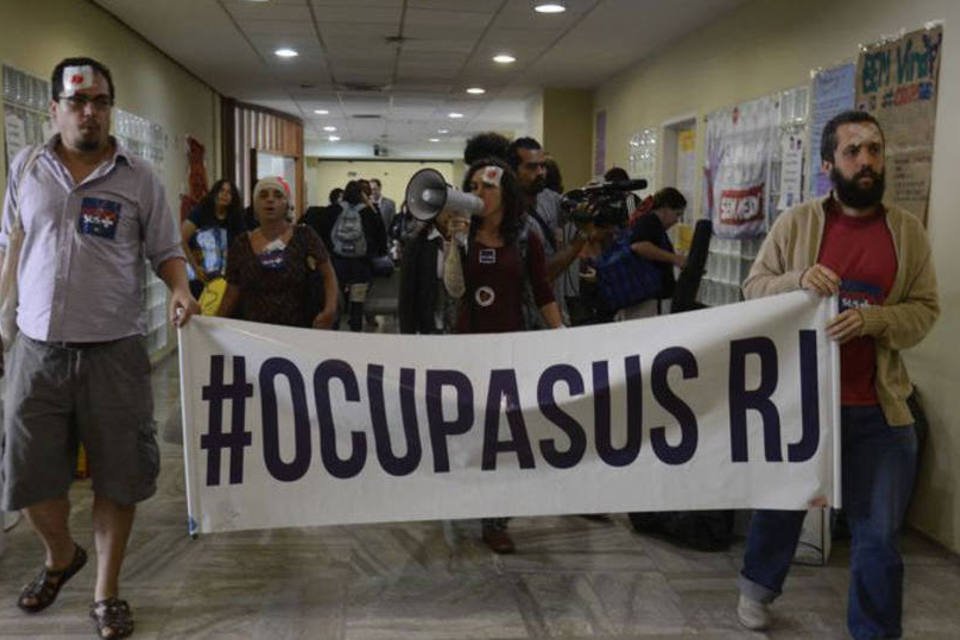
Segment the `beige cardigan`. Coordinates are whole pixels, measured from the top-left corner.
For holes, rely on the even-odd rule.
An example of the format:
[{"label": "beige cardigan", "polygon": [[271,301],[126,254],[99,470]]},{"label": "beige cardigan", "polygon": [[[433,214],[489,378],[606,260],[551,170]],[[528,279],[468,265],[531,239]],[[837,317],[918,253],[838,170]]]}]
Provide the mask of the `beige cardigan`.
[{"label": "beige cardigan", "polygon": [[[898,351],[914,346],[925,337],[939,314],[937,287],[928,238],[919,220],[907,211],[895,206],[889,206],[886,211],[886,222],[892,236],[897,262],[897,269],[892,288],[883,305],[857,309],[865,320],[861,335],[873,336],[876,346],[876,391],[888,424],[898,426],[909,425],[914,421],[905,400],[914,389]],[[777,219],[764,242],[743,286],[744,298],[751,299],[799,289],[803,271],[817,262],[824,228],[824,205],[826,198],[805,202],[783,214]]]}]

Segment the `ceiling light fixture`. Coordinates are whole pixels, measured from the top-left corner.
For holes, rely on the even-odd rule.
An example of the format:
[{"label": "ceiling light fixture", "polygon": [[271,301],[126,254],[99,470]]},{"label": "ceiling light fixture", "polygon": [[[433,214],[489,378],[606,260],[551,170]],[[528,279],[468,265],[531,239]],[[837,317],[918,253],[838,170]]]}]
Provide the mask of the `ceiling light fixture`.
[{"label": "ceiling light fixture", "polygon": [[502,64],[508,64],[512,63],[516,61],[515,57],[509,54],[505,53],[501,53],[493,56],[493,61]]},{"label": "ceiling light fixture", "polygon": [[448,117],[452,119],[459,119],[464,117],[464,114],[457,112],[452,112],[448,114]]},{"label": "ceiling light fixture", "polygon": [[282,58],[291,58],[296,57],[300,54],[297,51],[291,48],[281,48],[274,51],[275,55]]},{"label": "ceiling light fixture", "polygon": [[440,142],[440,139],[438,138],[428,138],[429,142],[434,143]]},{"label": "ceiling light fixture", "polygon": [[337,131],[337,127],[328,125],[323,127],[323,130],[327,132],[333,132]]},{"label": "ceiling light fixture", "polygon": [[486,90],[480,87],[471,87],[466,89],[466,93],[474,95],[480,95],[485,94]]},{"label": "ceiling light fixture", "polygon": [[325,109],[316,109],[315,108],[314,113],[318,115],[328,115],[329,111]]},{"label": "ceiling light fixture", "polygon": [[328,141],[333,142],[337,142],[341,140],[340,136],[332,135],[328,136]]},{"label": "ceiling light fixture", "polygon": [[437,133],[440,134],[447,134],[449,133],[449,129],[443,128],[442,129],[438,129]]},{"label": "ceiling light fixture", "polygon": [[535,0],[534,5],[535,12],[552,14],[565,12],[566,8],[563,0],[553,0],[549,1]]}]

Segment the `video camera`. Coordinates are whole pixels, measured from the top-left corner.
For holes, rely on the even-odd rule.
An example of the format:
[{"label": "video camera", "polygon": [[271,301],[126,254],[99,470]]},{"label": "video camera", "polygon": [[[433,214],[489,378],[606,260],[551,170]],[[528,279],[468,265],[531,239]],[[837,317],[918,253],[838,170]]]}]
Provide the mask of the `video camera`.
[{"label": "video camera", "polygon": [[648,182],[643,179],[607,182],[575,189],[563,194],[560,204],[562,223],[564,218],[578,225],[589,223],[604,227],[616,227],[625,225],[630,212],[627,208],[626,197],[629,192],[646,188]]}]

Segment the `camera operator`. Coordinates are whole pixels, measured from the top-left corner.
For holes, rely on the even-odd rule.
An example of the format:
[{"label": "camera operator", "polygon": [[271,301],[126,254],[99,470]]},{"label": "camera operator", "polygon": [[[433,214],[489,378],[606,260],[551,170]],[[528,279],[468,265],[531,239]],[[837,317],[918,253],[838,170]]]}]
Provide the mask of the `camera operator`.
[{"label": "camera operator", "polygon": [[[612,182],[625,182],[631,180],[625,169],[615,166],[606,171],[604,175],[604,180],[609,183]],[[641,205],[641,200],[632,192],[625,193],[625,205],[628,214],[632,214]]]},{"label": "camera operator", "polygon": [[637,218],[630,230],[630,247],[634,254],[655,264],[660,268],[662,287],[657,297],[620,310],[616,315],[616,320],[625,320],[642,318],[669,313],[669,302],[673,295],[676,282],[674,267],[683,268],[686,262],[686,257],[676,253],[666,232],[681,219],[687,203],[683,195],[674,187],[667,187],[654,194],[650,211]]}]

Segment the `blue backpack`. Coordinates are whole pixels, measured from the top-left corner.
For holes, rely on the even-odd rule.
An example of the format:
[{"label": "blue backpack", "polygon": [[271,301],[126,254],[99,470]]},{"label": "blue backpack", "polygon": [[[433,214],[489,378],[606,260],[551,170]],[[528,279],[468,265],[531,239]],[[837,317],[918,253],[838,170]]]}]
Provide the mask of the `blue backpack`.
[{"label": "blue backpack", "polygon": [[598,290],[602,299],[610,311],[616,311],[659,296],[662,290],[662,273],[660,267],[656,264],[637,255],[632,251],[629,230],[621,233],[612,246],[601,255],[596,262]]}]

